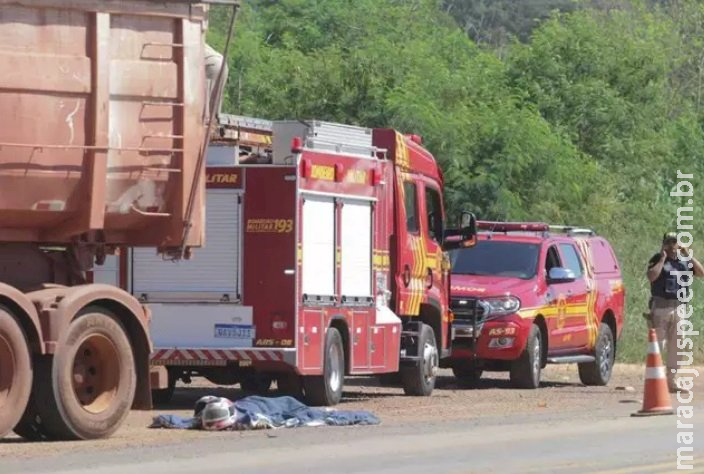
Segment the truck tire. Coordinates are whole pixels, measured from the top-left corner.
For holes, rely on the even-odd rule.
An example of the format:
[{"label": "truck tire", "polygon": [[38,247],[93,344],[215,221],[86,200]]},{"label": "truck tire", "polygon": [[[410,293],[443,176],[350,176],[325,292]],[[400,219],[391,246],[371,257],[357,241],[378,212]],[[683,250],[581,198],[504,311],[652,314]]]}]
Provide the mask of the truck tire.
[{"label": "truck tire", "polygon": [[400,371],[403,388],[406,395],[417,396],[430,396],[434,390],[437,374],[439,367],[439,356],[433,329],[428,325],[422,324],[419,337],[418,345],[418,349],[422,359],[421,364],[410,367],[402,367]]},{"label": "truck tire", "polygon": [[529,334],[525,349],[519,358],[511,363],[510,370],[510,382],[515,388],[534,389],[539,388],[542,364],[541,358],[543,341],[539,327],[533,324]]},{"label": "truck tire", "polygon": [[608,324],[601,323],[598,335],[594,354],[595,358],[594,362],[578,364],[579,375],[581,382],[585,385],[603,386],[607,385],[610,379],[615,359],[615,346],[613,333]]},{"label": "truck tire", "polygon": [[326,334],[325,343],[323,376],[303,376],[303,382],[306,402],[312,406],[332,406],[338,404],[342,398],[345,370],[345,359],[342,338],[339,332],[336,328],[328,328]]},{"label": "truck tire", "polygon": [[34,385],[32,413],[26,413],[21,431],[38,433],[46,439],[59,440],[94,439],[108,437],[118,429],[128,414],[134,399],[136,387],[136,375],[134,358],[130,342],[122,325],[113,315],[101,308],[89,308],[71,322],[54,356],[42,356],[37,359],[37,374]]},{"label": "truck tire", "polygon": [[0,306],[0,439],[8,433],[18,424],[28,403],[31,391],[33,374],[29,346],[25,335],[16,319],[5,309],[5,308]]}]

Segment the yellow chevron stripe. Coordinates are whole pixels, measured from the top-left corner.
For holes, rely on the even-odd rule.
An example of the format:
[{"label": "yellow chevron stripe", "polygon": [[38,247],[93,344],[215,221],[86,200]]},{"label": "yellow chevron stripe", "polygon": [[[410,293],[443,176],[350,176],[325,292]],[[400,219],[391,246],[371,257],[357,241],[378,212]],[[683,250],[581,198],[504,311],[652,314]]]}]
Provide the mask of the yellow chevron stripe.
[{"label": "yellow chevron stripe", "polygon": [[396,159],[397,165],[405,169],[409,168],[410,163],[408,151],[406,144],[405,139],[402,134],[396,131],[396,143],[397,147],[396,154]]},{"label": "yellow chevron stripe", "polygon": [[416,315],[419,314],[421,293],[418,276],[419,272],[418,269],[420,261],[420,248],[418,239],[414,238],[411,238],[413,253],[412,281],[413,283],[413,294],[412,315]]},{"label": "yellow chevron stripe", "polygon": [[[539,314],[547,318],[557,317],[559,312],[557,306],[551,305],[544,305],[544,306],[532,308],[525,308],[518,311],[517,315],[523,319],[533,318]],[[583,317],[587,309],[587,305],[583,303],[578,304],[570,304],[566,305],[566,316],[579,316]]]}]

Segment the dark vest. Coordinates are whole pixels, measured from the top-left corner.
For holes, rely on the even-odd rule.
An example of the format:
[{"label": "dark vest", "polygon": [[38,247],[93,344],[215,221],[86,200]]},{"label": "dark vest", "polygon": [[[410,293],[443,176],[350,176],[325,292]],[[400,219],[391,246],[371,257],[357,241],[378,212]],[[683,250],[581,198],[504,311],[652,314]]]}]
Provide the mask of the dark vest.
[{"label": "dark vest", "polygon": [[[687,263],[676,259],[672,259],[666,258],[662,271],[656,280],[651,283],[651,295],[667,299],[678,300],[677,292],[683,285],[678,284],[677,275],[671,275],[670,272],[674,270],[682,272],[689,271]],[[650,259],[648,268],[653,267],[661,259],[661,254],[657,253]],[[687,276],[680,276],[680,279],[685,282],[689,281]]]}]

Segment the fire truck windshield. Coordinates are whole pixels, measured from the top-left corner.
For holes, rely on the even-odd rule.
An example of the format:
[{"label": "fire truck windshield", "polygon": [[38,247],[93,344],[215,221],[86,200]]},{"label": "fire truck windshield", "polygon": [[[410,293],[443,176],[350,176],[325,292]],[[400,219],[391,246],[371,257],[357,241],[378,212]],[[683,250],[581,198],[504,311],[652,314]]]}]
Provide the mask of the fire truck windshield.
[{"label": "fire truck windshield", "polygon": [[450,252],[453,274],[469,275],[500,276],[524,279],[531,279],[536,275],[540,248],[538,244],[519,242],[480,240],[474,247],[454,250]]}]

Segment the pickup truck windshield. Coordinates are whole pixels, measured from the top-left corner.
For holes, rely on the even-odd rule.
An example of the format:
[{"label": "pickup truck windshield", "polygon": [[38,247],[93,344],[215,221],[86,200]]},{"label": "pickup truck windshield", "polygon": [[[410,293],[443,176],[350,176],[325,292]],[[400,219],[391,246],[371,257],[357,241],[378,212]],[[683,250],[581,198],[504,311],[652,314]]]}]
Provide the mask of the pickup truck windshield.
[{"label": "pickup truck windshield", "polygon": [[472,275],[501,276],[525,279],[531,279],[536,275],[540,246],[536,244],[516,242],[485,240],[479,240],[475,247],[450,251],[453,274]]}]

